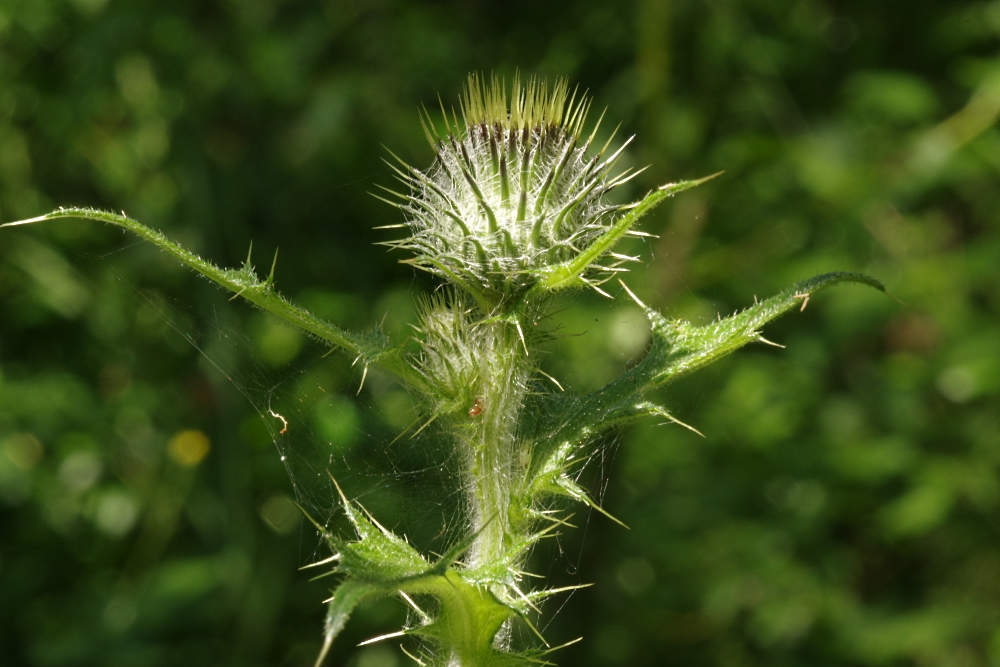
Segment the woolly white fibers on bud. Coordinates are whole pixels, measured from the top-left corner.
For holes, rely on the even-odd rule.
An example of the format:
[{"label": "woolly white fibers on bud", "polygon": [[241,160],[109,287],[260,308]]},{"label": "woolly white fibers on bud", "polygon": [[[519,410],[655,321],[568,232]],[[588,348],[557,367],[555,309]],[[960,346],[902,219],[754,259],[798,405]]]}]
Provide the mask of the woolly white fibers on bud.
[{"label": "woolly white fibers on bud", "polygon": [[[560,78],[550,90],[545,82],[530,78],[524,88],[515,77],[509,105],[505,86],[494,77],[488,86],[477,74],[469,77],[461,103],[462,119],[443,111],[445,135],[438,134],[428,113],[422,120],[427,136],[436,153],[435,163],[425,172],[400,162],[401,167],[393,167],[410,192],[396,195],[402,203],[391,202],[404,211],[411,236],[386,244],[409,250],[416,256],[406,261],[437,275],[474,296],[481,306],[490,310],[515,298],[538,283],[552,266],[564,263],[580,255],[612,227],[616,212],[629,207],[609,205],[604,196],[639,172],[610,175],[623,147],[605,160],[604,155],[610,140],[597,152],[588,156],[597,128],[583,142],[580,135],[591,103],[588,97],[569,91],[567,82]],[[610,267],[593,267],[597,271],[607,272]]]}]

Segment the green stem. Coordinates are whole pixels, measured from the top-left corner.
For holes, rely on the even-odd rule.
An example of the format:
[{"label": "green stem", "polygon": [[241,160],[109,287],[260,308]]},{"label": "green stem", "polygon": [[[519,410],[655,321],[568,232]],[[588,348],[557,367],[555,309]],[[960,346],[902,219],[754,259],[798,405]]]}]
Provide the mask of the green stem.
[{"label": "green stem", "polygon": [[474,568],[497,561],[509,547],[510,528],[509,507],[515,474],[517,427],[526,396],[530,367],[525,349],[514,325],[506,321],[495,321],[480,328],[480,334],[488,337],[484,349],[490,350],[486,366],[488,376],[483,378],[481,402],[483,412],[473,417],[474,425],[470,438],[468,492],[472,521],[476,536],[469,553],[469,566]]}]

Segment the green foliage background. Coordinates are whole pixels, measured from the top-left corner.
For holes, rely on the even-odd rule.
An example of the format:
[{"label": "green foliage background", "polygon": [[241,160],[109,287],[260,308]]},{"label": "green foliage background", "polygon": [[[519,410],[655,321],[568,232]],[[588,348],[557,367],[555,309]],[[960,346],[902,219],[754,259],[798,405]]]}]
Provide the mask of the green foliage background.
[{"label": "green foliage background", "polygon": [[[668,389],[665,404],[708,436],[650,423],[614,437],[586,480],[629,531],[595,514],[535,555],[556,583],[597,583],[546,608],[551,642],[585,639],[556,656],[562,665],[1000,665],[1000,131],[1000,2],[822,2],[818,0],[488,2],[7,0],[0,4],[0,221],[31,217],[63,204],[120,208],[224,266],[239,266],[252,239],[259,258],[281,247],[277,283],[283,292],[343,325],[405,328],[411,291],[430,285],[372,243],[388,238],[370,227],[399,222],[396,212],[365,193],[389,181],[382,144],[418,166],[431,159],[415,114],[419,105],[454,100],[469,70],[569,75],[636,140],[625,161],[651,167],[633,187],[636,195],[661,182],[727,171],[643,221],[660,238],[631,248],[653,262],[628,278],[641,298],[664,313],[705,322],[824,270],[861,270],[880,278],[907,306],[852,287],[829,292],[765,332],[788,349],[752,348]],[[0,665],[298,665],[311,663],[318,648],[327,584],[298,571],[319,543],[291,506],[292,486],[256,407],[237,391],[267,369],[259,398],[290,369],[307,368],[328,393],[325,403],[302,413],[342,451],[365,457],[405,425],[405,397],[375,384],[355,399],[359,371],[304,341],[118,230],[68,220],[0,235]],[[623,298],[611,302],[587,295],[561,315],[568,336],[553,346],[549,371],[576,389],[595,387],[643,351],[643,323]],[[403,619],[399,606],[379,603],[361,609],[335,646],[329,663],[381,667],[405,664],[393,645],[353,648]],[[413,506],[391,488],[366,496],[386,525],[402,525]],[[241,373],[243,385],[229,381],[209,360]],[[252,344],[219,333],[239,330]]]}]

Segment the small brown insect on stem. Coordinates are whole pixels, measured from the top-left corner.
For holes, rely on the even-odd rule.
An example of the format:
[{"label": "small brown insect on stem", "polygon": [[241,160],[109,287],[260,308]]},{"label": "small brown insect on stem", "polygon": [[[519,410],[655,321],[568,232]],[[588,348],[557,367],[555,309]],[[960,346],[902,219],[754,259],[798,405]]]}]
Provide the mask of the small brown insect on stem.
[{"label": "small brown insect on stem", "polygon": [[484,400],[480,397],[476,397],[474,402],[472,406],[468,412],[469,416],[474,417],[479,416],[482,412],[484,408]]}]

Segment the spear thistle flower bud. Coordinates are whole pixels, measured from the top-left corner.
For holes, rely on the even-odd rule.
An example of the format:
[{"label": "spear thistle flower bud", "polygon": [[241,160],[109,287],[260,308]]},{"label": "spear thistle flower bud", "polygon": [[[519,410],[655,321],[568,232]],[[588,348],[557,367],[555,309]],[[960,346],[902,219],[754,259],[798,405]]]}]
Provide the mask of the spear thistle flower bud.
[{"label": "spear thistle flower bud", "polygon": [[[450,119],[442,104],[445,132],[440,135],[426,109],[421,120],[437,158],[431,168],[423,172],[399,160],[399,166],[391,165],[409,191],[406,195],[389,191],[403,201],[391,203],[404,211],[411,236],[386,244],[408,250],[415,256],[405,261],[437,275],[473,295],[487,312],[513,303],[550,273],[553,267],[570,264],[612,229],[620,212],[633,207],[607,204],[605,195],[640,172],[629,169],[612,177],[611,173],[626,144],[605,159],[610,139],[601,149],[589,155],[597,127],[581,142],[581,132],[592,101],[559,78],[551,90],[546,83],[532,77],[523,88],[518,78],[514,79],[509,105],[506,86],[494,76],[489,85],[475,73],[469,77],[461,101],[461,122],[453,110]],[[580,279],[595,285],[629,258],[617,257],[613,265],[598,267],[589,262],[578,274]],[[609,244],[594,260],[611,249]]]}]

